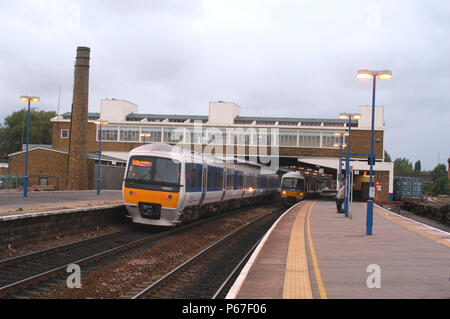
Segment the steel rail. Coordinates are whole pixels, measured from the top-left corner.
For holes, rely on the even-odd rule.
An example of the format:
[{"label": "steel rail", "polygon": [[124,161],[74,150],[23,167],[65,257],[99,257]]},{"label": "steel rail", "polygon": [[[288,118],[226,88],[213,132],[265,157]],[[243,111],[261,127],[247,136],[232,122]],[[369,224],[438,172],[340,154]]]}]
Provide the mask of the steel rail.
[{"label": "steel rail", "polygon": [[4,267],[12,265],[23,262],[27,262],[29,261],[48,254],[60,252],[87,244],[92,243],[106,239],[110,237],[121,236],[119,235],[130,231],[131,229],[124,230],[108,233],[106,234],[80,240],[52,247],[47,248],[40,250],[17,256],[2,260],[0,260],[0,270]]},{"label": "steel rail", "polygon": [[[189,265],[195,262],[208,253],[212,251],[231,238],[244,231],[248,229],[255,224],[255,223],[276,213],[278,209],[270,214],[262,216],[247,224],[242,226],[236,230],[223,237],[204,249],[199,252],[195,255],[173,269],[165,275],[154,282],[130,298],[133,299],[139,299],[151,290],[156,288],[165,282],[171,277],[175,274],[182,270]],[[226,283],[225,283],[220,286],[222,290]],[[231,277],[229,276],[225,281],[229,281]],[[251,249],[255,249],[256,245],[253,245]],[[262,238],[261,236],[258,240],[258,244]],[[250,252],[250,251],[246,253],[246,258]],[[237,267],[233,271],[233,273],[237,271]],[[244,261],[242,259],[239,264],[240,264]]]},{"label": "steel rail", "polygon": [[62,265],[41,273],[12,283],[4,286],[0,287],[0,298],[7,296],[16,291],[37,283],[47,278],[52,277],[61,273],[64,273],[69,265],[74,264],[81,265],[93,262],[99,259],[114,255],[126,250],[134,248],[149,242],[183,232],[188,230],[214,221],[221,218],[235,214],[237,214],[249,209],[248,207],[244,207],[225,213],[203,219],[174,228],[133,241],[93,255]]},{"label": "steel rail", "polygon": [[264,236],[264,233],[257,241],[248,251],[244,257],[241,260],[222,284],[217,290],[211,298],[212,299],[217,299],[220,294],[224,291],[225,287],[229,284],[231,280],[237,272],[237,271],[241,269],[241,268],[244,263],[248,258],[255,250],[261,241]]}]

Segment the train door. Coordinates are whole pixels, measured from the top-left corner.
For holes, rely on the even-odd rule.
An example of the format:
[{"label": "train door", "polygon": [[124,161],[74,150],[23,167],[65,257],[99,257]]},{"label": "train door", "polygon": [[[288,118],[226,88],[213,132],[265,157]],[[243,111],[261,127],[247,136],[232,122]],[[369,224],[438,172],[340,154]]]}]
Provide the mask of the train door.
[{"label": "train door", "polygon": [[207,189],[207,165],[205,164],[203,164],[202,170],[202,174],[201,191],[201,196],[199,204],[200,205],[202,204],[205,198]]},{"label": "train door", "polygon": [[223,201],[226,193],[227,185],[227,179],[228,169],[224,168],[223,167],[222,182],[222,194],[221,201]]}]

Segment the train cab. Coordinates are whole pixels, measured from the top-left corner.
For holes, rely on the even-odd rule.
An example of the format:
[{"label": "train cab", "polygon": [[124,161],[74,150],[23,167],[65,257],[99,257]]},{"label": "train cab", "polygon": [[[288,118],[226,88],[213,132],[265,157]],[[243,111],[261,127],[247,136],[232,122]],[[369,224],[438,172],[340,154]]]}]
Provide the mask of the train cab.
[{"label": "train cab", "polygon": [[290,172],[283,175],[281,181],[280,193],[283,204],[287,206],[294,204],[302,200],[306,197],[305,178],[302,174],[294,172]]},{"label": "train cab", "polygon": [[144,221],[153,220],[154,224],[166,225],[168,221],[177,220],[177,208],[179,203],[181,183],[180,179],[182,166],[180,161],[169,157],[142,155],[136,154],[131,156],[128,163],[123,186],[123,193],[125,204],[134,221]]}]

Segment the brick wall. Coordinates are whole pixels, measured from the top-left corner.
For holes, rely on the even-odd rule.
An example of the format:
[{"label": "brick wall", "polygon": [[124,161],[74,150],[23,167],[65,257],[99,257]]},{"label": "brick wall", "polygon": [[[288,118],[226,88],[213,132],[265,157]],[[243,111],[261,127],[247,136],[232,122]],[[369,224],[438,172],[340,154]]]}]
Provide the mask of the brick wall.
[{"label": "brick wall", "polygon": [[[58,190],[68,190],[67,179],[68,154],[42,149],[34,149],[29,151],[28,168],[28,175],[48,175],[57,176],[59,180],[58,183]],[[10,174],[24,174],[25,168],[25,152],[10,156],[10,166],[11,170]],[[88,159],[87,162],[88,189],[93,189],[96,184],[93,180],[94,176],[94,159]],[[29,177],[29,184],[30,186],[39,184],[39,177]],[[57,183],[56,178],[48,178],[48,185],[54,185],[56,190]]]},{"label": "brick wall", "polygon": [[383,201],[387,201],[389,198],[389,172],[385,171],[375,171],[374,174],[374,186],[376,182],[380,182],[381,188],[381,190],[382,191],[378,192],[378,199]]},{"label": "brick wall", "polygon": [[[68,154],[42,149],[34,149],[29,151],[28,156],[28,175],[49,175],[58,176],[59,180],[58,188],[61,190],[63,189],[67,189],[67,170]],[[10,174],[24,174],[25,168],[25,162],[26,154],[25,152],[10,156]],[[29,186],[40,184],[37,177],[29,177]],[[49,178],[48,184],[56,187],[56,178]]]}]

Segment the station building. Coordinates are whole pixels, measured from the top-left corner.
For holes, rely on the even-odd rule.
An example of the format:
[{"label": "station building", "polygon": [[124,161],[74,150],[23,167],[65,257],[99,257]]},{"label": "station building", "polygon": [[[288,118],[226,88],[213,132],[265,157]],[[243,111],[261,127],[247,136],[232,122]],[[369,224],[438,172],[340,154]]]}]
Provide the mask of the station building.
[{"label": "station building", "polygon": [[[88,170],[90,190],[95,188],[95,165],[98,161],[98,151],[100,139],[100,126],[94,122],[99,120],[108,121],[107,125],[101,125],[101,164],[112,166],[124,166],[130,150],[145,143],[160,142],[174,144],[197,151],[208,152],[218,155],[244,156],[248,159],[263,154],[266,160],[260,163],[268,165],[276,164],[280,169],[297,170],[322,177],[330,189],[335,188],[339,161],[339,147],[334,146],[341,139],[333,133],[348,131],[348,120],[333,118],[297,118],[241,116],[241,107],[232,102],[209,102],[209,115],[182,115],[148,114],[139,113],[138,105],[124,100],[104,99],[101,103],[100,113],[88,113],[87,133]],[[71,122],[71,113],[68,112],[51,119],[53,128],[52,145],[46,149],[36,149],[36,157],[33,161],[33,150],[30,151],[30,171],[36,166],[39,174],[56,175],[49,169],[38,169],[39,164],[53,157],[59,157],[59,189],[67,189],[68,185],[64,180],[65,168],[70,144]],[[384,138],[385,134],[384,111],[383,106],[377,106],[375,114],[375,133],[374,153],[377,154],[374,169],[375,182],[379,183],[376,196],[379,200],[387,200],[393,197],[393,163],[384,161]],[[370,153],[371,119],[371,106],[359,106],[360,119],[351,121],[351,153]],[[366,156],[355,156],[350,158],[351,173],[353,189],[352,195],[354,200],[366,200],[368,196],[369,172],[368,160]],[[24,151],[10,155],[10,165],[12,170],[17,171],[24,156]],[[347,153],[347,147],[344,147],[343,154]]]}]

